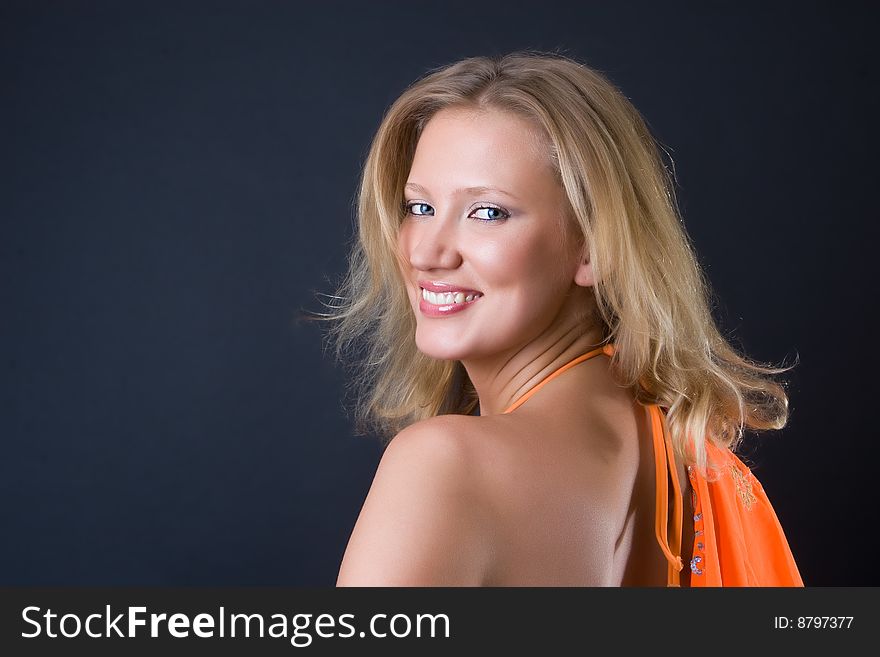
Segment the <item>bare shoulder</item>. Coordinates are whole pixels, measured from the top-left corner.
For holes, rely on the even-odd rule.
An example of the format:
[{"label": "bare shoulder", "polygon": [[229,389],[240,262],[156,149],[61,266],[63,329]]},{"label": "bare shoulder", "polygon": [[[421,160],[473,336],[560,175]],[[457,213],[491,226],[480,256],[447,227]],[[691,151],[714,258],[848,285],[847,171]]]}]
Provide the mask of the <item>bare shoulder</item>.
[{"label": "bare shoulder", "polygon": [[476,419],[465,416],[440,416],[411,425],[397,434],[386,448],[346,549],[336,586],[447,586],[480,585],[486,572],[492,541],[488,525],[488,502],[474,457]]}]

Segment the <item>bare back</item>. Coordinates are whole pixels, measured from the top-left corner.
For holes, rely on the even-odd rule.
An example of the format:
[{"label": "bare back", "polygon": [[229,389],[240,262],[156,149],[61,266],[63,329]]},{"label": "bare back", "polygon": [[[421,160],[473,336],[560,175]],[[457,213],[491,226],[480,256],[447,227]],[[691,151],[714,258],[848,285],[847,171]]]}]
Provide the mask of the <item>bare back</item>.
[{"label": "bare back", "polygon": [[[607,378],[594,379],[586,395],[573,373],[563,382],[509,415],[467,418],[466,432],[482,465],[480,470],[495,513],[495,558],[483,584],[491,586],[666,586],[668,563],[656,538],[655,517],[657,498],[654,451],[647,409],[636,402],[630,392]],[[683,530],[681,558],[687,565],[693,541],[693,525],[689,522],[690,490],[684,465],[676,463],[682,488]],[[681,585],[688,585],[687,569],[681,571]],[[673,492],[670,488],[668,517],[672,517]],[[597,362],[581,368],[601,366]]]}]

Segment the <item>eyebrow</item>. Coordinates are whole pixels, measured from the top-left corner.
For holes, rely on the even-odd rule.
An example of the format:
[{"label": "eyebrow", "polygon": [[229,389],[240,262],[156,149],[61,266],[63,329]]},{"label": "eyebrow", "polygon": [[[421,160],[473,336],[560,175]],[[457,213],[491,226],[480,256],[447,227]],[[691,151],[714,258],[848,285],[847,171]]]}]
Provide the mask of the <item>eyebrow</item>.
[{"label": "eyebrow", "polygon": [[[473,187],[467,187],[454,190],[453,194],[477,194],[487,192],[496,192],[507,196],[515,200],[518,200],[516,196],[503,190],[497,188],[482,186],[477,186]],[[426,194],[430,193],[426,188],[416,183],[406,183],[405,188],[414,190]]]}]

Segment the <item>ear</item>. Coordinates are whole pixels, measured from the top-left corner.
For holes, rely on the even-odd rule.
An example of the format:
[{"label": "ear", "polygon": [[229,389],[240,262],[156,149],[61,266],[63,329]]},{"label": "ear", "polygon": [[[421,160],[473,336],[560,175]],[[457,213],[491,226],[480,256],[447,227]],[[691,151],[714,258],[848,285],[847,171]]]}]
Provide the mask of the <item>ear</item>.
[{"label": "ear", "polygon": [[580,263],[579,263],[575,272],[574,281],[577,285],[584,287],[589,287],[594,285],[595,281],[592,265],[589,259],[589,254],[586,253]]}]

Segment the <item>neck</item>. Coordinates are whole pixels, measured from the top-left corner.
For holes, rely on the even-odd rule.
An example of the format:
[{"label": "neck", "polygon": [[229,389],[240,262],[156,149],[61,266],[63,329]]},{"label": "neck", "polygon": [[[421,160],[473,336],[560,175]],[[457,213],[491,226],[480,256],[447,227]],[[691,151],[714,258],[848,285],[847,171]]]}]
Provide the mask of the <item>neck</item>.
[{"label": "neck", "polygon": [[571,324],[546,331],[538,338],[528,343],[482,359],[461,361],[480,399],[480,416],[502,414],[511,404],[557,369],[584,353],[601,346],[602,334],[598,327],[585,329],[582,324]]}]

